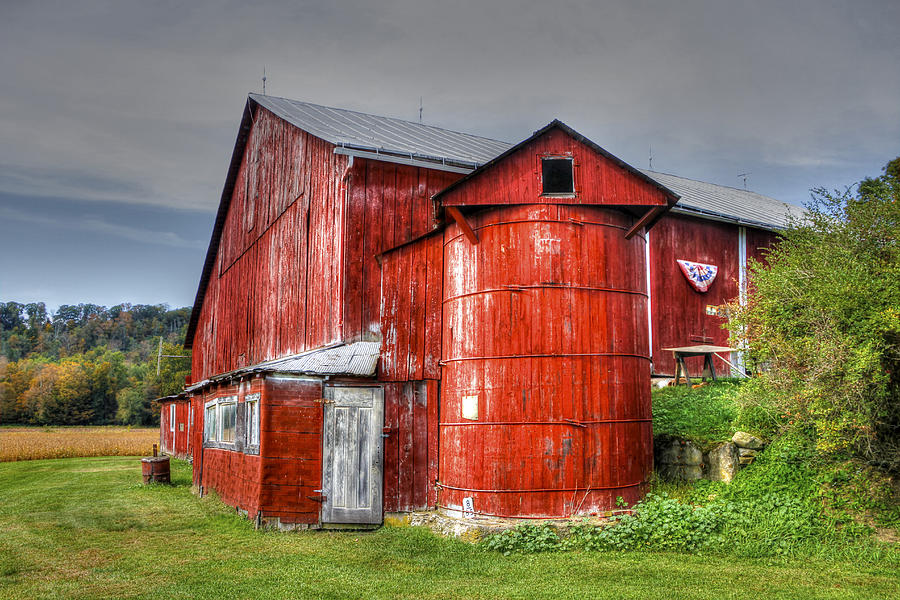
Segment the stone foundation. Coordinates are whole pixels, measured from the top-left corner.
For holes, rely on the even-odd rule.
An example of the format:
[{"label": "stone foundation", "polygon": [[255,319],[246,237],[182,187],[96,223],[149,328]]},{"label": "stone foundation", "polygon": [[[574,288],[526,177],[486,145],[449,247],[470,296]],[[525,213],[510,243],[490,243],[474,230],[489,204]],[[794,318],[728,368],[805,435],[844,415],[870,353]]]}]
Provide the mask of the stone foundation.
[{"label": "stone foundation", "polygon": [[730,482],[740,469],[750,464],[764,447],[764,441],[745,432],[736,432],[731,441],[719,445],[704,454],[693,442],[677,438],[656,438],[655,443],[655,470],[663,479],[675,481],[693,481],[701,479]]}]

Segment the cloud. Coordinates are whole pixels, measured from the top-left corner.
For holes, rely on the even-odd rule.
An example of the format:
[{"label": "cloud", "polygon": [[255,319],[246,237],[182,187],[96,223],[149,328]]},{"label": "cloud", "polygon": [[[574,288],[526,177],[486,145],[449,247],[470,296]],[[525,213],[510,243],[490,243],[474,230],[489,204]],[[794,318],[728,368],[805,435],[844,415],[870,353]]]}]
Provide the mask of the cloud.
[{"label": "cloud", "polygon": [[144,244],[159,245],[177,248],[185,248],[196,249],[205,247],[205,242],[197,240],[187,240],[173,232],[165,231],[156,231],[120,224],[112,223],[96,216],[86,216],[79,219],[59,218],[43,214],[38,214],[10,207],[0,206],[0,219],[8,221],[17,221],[41,228],[50,228],[115,237]]},{"label": "cloud", "polygon": [[424,96],[426,122],[516,142],[558,116],[626,159],[643,167],[650,142],[674,170],[702,179],[733,178],[733,171],[752,169],[763,177],[768,166],[793,165],[811,179],[833,176],[835,163],[867,174],[891,157],[900,134],[900,76],[896,67],[900,6],[895,2],[779,2],[762,0],[746,5],[713,1],[661,2],[517,1],[425,3],[419,1],[223,3],[200,1],[176,5],[143,2],[5,3],[0,10],[0,68],[5,90],[0,102],[0,164],[4,165],[0,191],[58,196],[70,184],[79,198],[118,199],[122,202],[213,210],[217,203],[247,91],[259,91],[263,66],[267,67],[268,93],[415,120],[420,96]]}]

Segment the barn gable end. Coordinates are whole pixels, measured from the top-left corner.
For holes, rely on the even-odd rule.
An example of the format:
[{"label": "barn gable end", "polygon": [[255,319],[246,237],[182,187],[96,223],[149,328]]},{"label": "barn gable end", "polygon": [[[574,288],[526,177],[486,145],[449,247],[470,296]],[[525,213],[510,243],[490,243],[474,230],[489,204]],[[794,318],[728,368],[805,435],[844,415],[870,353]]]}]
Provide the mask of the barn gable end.
[{"label": "barn gable end", "polygon": [[[669,207],[676,203],[678,195],[623,161],[561,122],[556,120],[486,164],[478,168],[456,184],[449,187],[435,197],[445,206],[474,206],[502,203],[579,204],[587,205]],[[574,175],[574,189],[572,194],[559,194],[545,193],[542,189],[542,159],[572,159]],[[632,211],[636,214],[643,214],[646,210]]]},{"label": "barn gable end", "polygon": [[250,106],[250,127],[244,146],[237,149],[236,174],[221,224],[217,221],[217,235],[209,251],[214,254],[197,294],[201,304],[194,306],[196,324],[187,338],[194,350],[193,380],[197,381],[221,373],[335,342],[341,338],[342,256],[343,203],[342,192],[336,184],[349,165],[349,157],[334,154],[333,146],[300,130],[261,107]]}]

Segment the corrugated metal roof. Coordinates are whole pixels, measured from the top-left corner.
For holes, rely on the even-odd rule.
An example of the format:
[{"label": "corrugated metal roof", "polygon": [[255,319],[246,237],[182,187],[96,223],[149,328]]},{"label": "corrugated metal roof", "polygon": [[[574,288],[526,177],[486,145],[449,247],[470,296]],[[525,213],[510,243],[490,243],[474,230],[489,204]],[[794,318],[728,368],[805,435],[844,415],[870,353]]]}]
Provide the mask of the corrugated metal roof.
[{"label": "corrugated metal roof", "polygon": [[335,375],[374,376],[380,352],[380,342],[356,342],[349,344],[316,350],[267,362],[256,366],[253,370],[273,372],[318,375]]},{"label": "corrugated metal roof", "polygon": [[320,376],[333,376],[338,375],[370,377],[375,375],[380,352],[380,342],[355,342],[310,351],[273,360],[234,370],[196,383],[186,388],[185,392],[193,392],[214,383],[256,373],[273,373]]},{"label": "corrugated metal roof", "polygon": [[803,209],[751,191],[683,178],[678,176],[641,169],[643,173],[678,193],[681,197],[673,212],[683,212],[771,229],[781,229],[786,227],[790,215],[799,219],[804,213]]},{"label": "corrugated metal roof", "polygon": [[[514,147],[510,143],[408,121],[319,105],[285,98],[250,94],[251,99],[283,119],[319,138],[341,147],[408,157],[414,159],[466,166],[473,168],[485,164]],[[636,169],[682,197],[675,210],[681,209],[685,212],[770,228],[784,228],[789,215],[802,216],[802,209],[754,192],[642,169]]]},{"label": "corrugated metal roof", "polygon": [[399,155],[430,161],[454,163],[474,167],[486,162],[508,149],[511,145],[504,142],[399,119],[373,115],[282,98],[250,94],[252,100],[287,121],[315,136],[338,146]]}]

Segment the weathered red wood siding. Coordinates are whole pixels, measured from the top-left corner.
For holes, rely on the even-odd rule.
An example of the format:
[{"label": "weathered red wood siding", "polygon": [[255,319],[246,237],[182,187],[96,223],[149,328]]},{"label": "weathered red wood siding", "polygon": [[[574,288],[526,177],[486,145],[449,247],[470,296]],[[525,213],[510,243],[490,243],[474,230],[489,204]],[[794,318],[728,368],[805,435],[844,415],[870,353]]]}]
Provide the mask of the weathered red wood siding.
[{"label": "weathered red wood siding", "polygon": [[[178,458],[185,459],[191,456],[192,446],[192,424],[190,420],[190,402],[186,400],[172,400],[160,403],[160,450]],[[175,408],[175,427],[172,433],[170,426],[170,408],[173,404]]]},{"label": "weathered red wood siding", "polygon": [[440,364],[443,234],[435,234],[385,254],[382,260],[382,328],[383,336],[379,378],[385,382],[385,426],[389,428],[389,435],[385,442],[385,511],[407,511],[433,507],[436,503],[437,493],[435,485],[438,473],[438,419]]},{"label": "weathered red wood siding", "polygon": [[[255,519],[260,508],[260,492],[261,456],[218,448],[202,447],[205,411],[205,403],[216,398],[234,396],[238,398],[238,402],[244,402],[246,394],[261,393],[260,405],[265,404],[266,396],[262,379],[256,378],[251,381],[217,386],[207,389],[204,393],[193,397],[195,419],[193,476],[194,486],[202,486],[205,491],[214,490],[223,502],[240,510],[247,511],[249,519]],[[264,412],[261,408],[261,419]]]},{"label": "weathered red wood siding", "polygon": [[437,233],[383,255],[381,268],[382,284],[381,328],[383,335],[379,378],[384,381],[413,381],[440,378],[441,336],[441,310],[443,275],[443,234]]},{"label": "weathered red wood siding", "polygon": [[349,181],[345,269],[344,340],[382,340],[382,357],[379,367],[379,378],[384,384],[386,437],[384,441],[384,511],[390,512],[424,509],[436,503],[438,380],[440,376],[440,323],[442,238],[440,234],[430,236],[383,255],[385,251],[420,238],[436,228],[435,209],[431,196],[459,179],[462,175],[410,166],[355,159]]},{"label": "weathered red wood siding", "polygon": [[[344,339],[348,341],[381,339],[382,268],[379,263],[381,252],[408,242],[433,230],[436,224],[432,196],[462,176],[457,174],[410,166],[360,159],[356,158],[351,168],[346,223],[345,268],[345,290],[343,310]],[[403,290],[413,292],[408,282],[404,282]],[[390,380],[399,379],[391,375]]]},{"label": "weathered red wood siding", "polygon": [[[652,468],[646,281],[643,237],[624,238],[634,218],[621,211],[591,206],[544,205],[511,206],[487,210],[469,216],[480,241],[473,246],[456,225],[447,228],[444,239],[443,364],[440,416],[440,504],[459,511],[464,497],[472,497],[477,513],[513,516],[557,516],[589,513],[614,507],[617,495],[632,503],[640,498]],[[462,404],[465,396],[477,396],[478,414],[474,420],[463,417]]]},{"label": "weathered red wood siding", "polygon": [[385,388],[385,425],[390,431],[385,441],[385,511],[417,510],[435,506],[437,495],[435,484],[438,473],[438,398],[440,371],[441,307],[443,235],[436,234],[385,254],[382,263],[383,290],[382,313],[382,353],[379,374]]},{"label": "weathered red wood siding", "polygon": [[217,386],[194,398],[196,430],[194,437],[195,448],[201,448],[205,402],[218,397],[236,396],[241,403],[249,393],[260,393],[260,439],[259,454],[250,454],[233,450],[206,447],[194,453],[194,484],[216,492],[225,503],[247,512],[249,518],[254,519],[261,510],[261,521],[277,519],[283,524],[316,524],[319,520],[320,503],[316,499],[321,480],[322,386],[320,381],[273,378],[259,378],[233,385]]},{"label": "weathered red wood siding", "polygon": [[295,523],[316,524],[319,520],[321,504],[315,499],[320,496],[322,465],[323,393],[321,381],[271,378],[266,379],[264,398],[261,405],[260,422],[261,491],[260,504],[264,519],[278,517],[281,523]]},{"label": "weathered red wood siding", "polygon": [[262,108],[256,110],[221,237],[216,266],[209,280],[193,345],[192,381],[200,381],[212,375],[341,340],[341,307],[343,291],[342,255],[344,207],[344,192],[340,182],[350,159],[333,153],[333,146],[293,127]]},{"label": "weathered red wood siding", "polygon": [[746,230],[746,243],[748,259],[752,259],[764,263],[766,262],[765,258],[768,249],[774,245],[778,239],[778,235],[774,232],[748,227]]},{"label": "weathered red wood siding", "polygon": [[[596,151],[558,129],[553,129],[499,162],[496,168],[487,169],[463,184],[442,199],[444,206],[465,206],[536,203],[626,205],[667,205],[666,196],[659,188],[628,171],[613,161],[599,155]],[[541,156],[572,156],[574,161],[575,198],[541,196]]]},{"label": "weathered red wood siding", "polygon": [[[738,225],[671,214],[662,218],[650,232],[650,263],[652,310],[653,367],[656,374],[673,375],[675,367],[672,353],[660,349],[701,344],[728,346],[728,331],[722,327],[726,321],[724,317],[707,315],[706,306],[721,306],[738,296],[739,254]],[[718,269],[717,278],[706,293],[697,292],[682,274],[676,259],[681,259],[716,265]],[[688,359],[688,368],[692,374],[698,375],[702,366],[702,359]],[[716,360],[716,368],[720,373],[726,365]]]},{"label": "weathered red wood siding", "polygon": [[384,511],[389,512],[401,512],[424,509],[435,505],[437,492],[435,486],[438,470],[438,382],[434,380],[384,383],[385,413],[384,425],[387,436],[384,440]]}]

